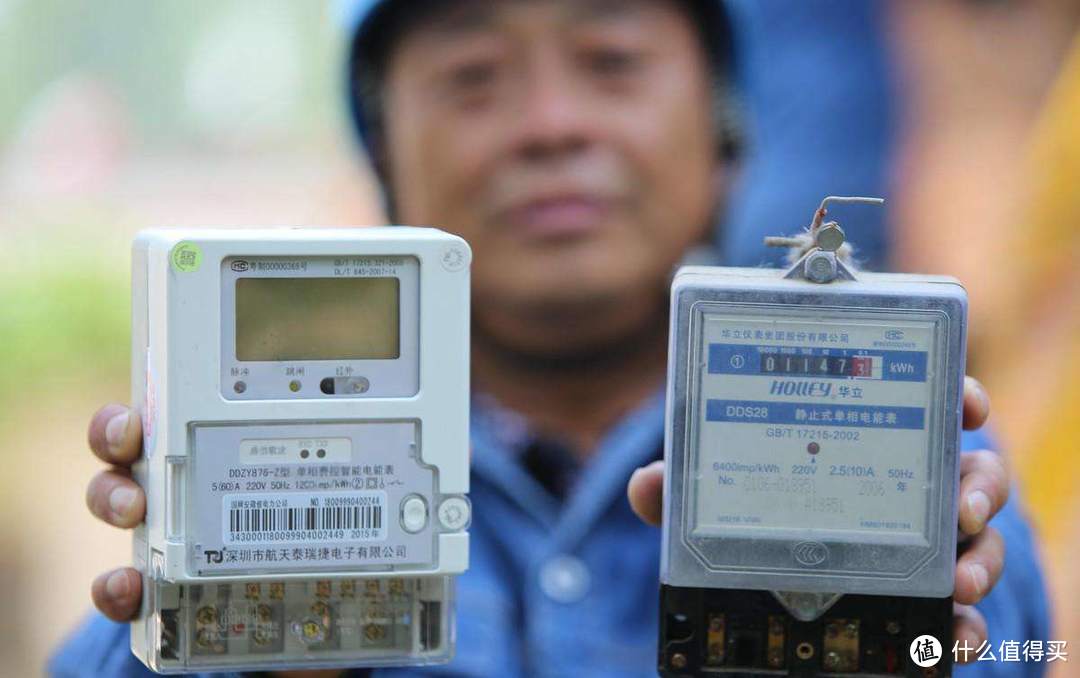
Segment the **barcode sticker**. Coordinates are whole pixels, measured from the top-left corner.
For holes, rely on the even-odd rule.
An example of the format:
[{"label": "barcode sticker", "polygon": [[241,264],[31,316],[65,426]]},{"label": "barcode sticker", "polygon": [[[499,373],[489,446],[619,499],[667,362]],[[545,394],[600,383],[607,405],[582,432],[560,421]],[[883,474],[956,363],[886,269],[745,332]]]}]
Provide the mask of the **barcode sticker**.
[{"label": "barcode sticker", "polygon": [[314,494],[300,493],[276,494],[236,494],[224,496],[222,506],[222,532],[224,544],[273,544],[307,542],[381,541],[386,539],[386,493],[381,491],[355,491]]}]

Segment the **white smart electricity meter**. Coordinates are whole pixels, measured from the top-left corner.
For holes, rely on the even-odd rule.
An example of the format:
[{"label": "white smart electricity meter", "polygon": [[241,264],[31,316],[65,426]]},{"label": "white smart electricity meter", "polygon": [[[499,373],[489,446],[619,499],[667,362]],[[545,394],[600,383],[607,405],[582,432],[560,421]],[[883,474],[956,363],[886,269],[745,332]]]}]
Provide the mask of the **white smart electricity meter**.
[{"label": "white smart electricity meter", "polygon": [[453,580],[468,563],[469,248],[462,239],[431,228],[376,228],[228,230],[153,230],[139,233],[133,247],[132,396],[143,423],[144,455],[133,471],[147,498],[146,522],[134,532],[134,561],[145,577],[142,612],[132,626],[132,651],[158,673],[439,663],[449,660],[454,644]]},{"label": "white smart electricity meter", "polygon": [[[790,270],[688,266],[673,281],[668,397],[662,558],[663,610],[659,666],[669,676],[733,670],[741,675],[892,674],[907,671],[909,643],[927,632],[950,646],[957,526],[958,459],[965,357],[966,293],[952,278],[855,272],[843,262],[843,232],[835,222],[821,223],[829,203],[879,200],[827,198],[803,239],[780,239],[780,244],[803,246],[804,254]],[[945,661],[936,675],[947,675]]]}]

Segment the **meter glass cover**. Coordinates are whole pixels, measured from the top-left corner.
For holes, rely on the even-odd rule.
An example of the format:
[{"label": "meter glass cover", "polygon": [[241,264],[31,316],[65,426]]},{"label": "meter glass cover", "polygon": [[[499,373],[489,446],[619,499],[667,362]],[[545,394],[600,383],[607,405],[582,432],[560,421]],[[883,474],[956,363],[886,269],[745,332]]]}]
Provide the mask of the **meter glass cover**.
[{"label": "meter glass cover", "polygon": [[921,541],[928,536],[927,509],[933,485],[929,418],[934,406],[935,322],[836,317],[823,322],[752,314],[736,316],[701,315],[697,401],[693,406],[698,423],[689,530],[692,537],[733,536],[750,531],[757,536],[783,538],[825,531],[843,541]]},{"label": "meter glass cover", "polygon": [[399,318],[399,279],[395,277],[369,278],[268,278],[247,277],[236,280],[236,356],[239,361],[360,360],[398,359],[400,353]]}]

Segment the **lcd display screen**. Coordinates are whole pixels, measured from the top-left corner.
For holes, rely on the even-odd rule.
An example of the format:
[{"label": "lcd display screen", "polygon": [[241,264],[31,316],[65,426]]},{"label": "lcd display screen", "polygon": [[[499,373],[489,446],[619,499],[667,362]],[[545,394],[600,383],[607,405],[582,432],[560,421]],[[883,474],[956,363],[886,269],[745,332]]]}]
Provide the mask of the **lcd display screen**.
[{"label": "lcd display screen", "polygon": [[236,280],[236,356],[239,361],[361,360],[388,360],[400,357],[400,286],[398,277],[286,278],[245,277]]}]

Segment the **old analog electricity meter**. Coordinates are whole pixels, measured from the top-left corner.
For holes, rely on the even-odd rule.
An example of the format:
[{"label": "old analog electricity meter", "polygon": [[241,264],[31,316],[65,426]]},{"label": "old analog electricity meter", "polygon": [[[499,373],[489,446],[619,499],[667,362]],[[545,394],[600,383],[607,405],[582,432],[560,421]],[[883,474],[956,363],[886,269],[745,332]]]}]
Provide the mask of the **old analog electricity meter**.
[{"label": "old analog electricity meter", "polygon": [[957,530],[958,459],[965,357],[966,291],[951,278],[854,272],[844,261],[844,234],[837,223],[822,223],[829,202],[881,202],[868,199],[826,198],[805,235],[773,244],[803,245],[803,256],[788,270],[688,267],[678,273],[673,284],[668,397],[662,563],[662,608],[659,668],[666,675],[925,675],[908,654],[914,639],[933,635],[945,649],[933,675],[948,675]]},{"label": "old analog electricity meter", "polygon": [[132,652],[156,672],[172,672],[439,663],[450,659],[454,640],[453,579],[467,568],[470,505],[468,501],[469,248],[461,239],[433,229],[395,228],[235,230],[151,230],[138,235],[133,250],[132,395],[143,421],[144,453],[134,472],[147,497],[146,521],[134,536],[134,561],[145,577],[142,613],[132,626]]}]

